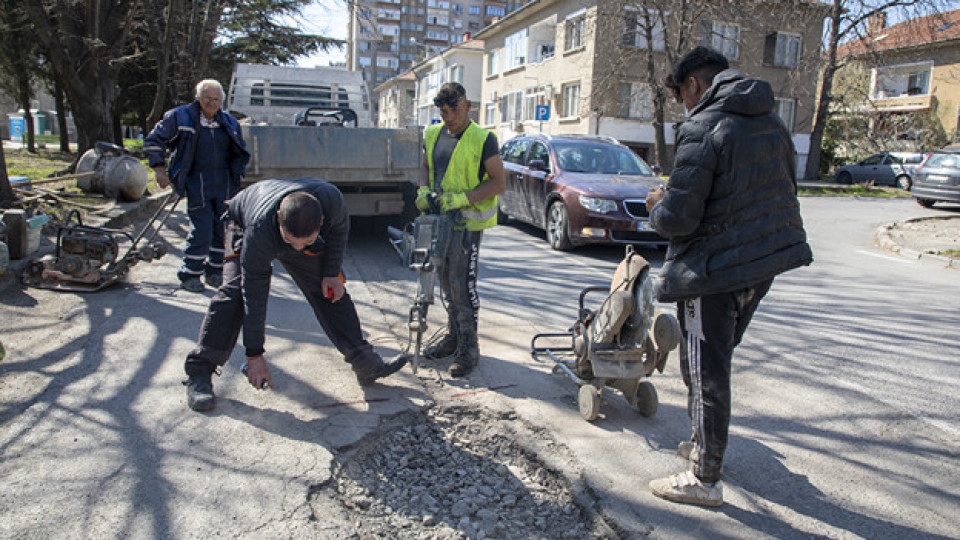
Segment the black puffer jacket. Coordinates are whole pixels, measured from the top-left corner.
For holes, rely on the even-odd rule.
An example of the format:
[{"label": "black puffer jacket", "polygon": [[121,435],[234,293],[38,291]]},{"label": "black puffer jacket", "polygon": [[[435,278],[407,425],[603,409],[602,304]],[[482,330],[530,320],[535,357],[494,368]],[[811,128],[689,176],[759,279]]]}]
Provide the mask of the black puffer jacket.
[{"label": "black puffer jacket", "polygon": [[661,273],[657,297],[662,301],[673,301],[740,289],[812,262],[812,252],[806,241],[796,193],[796,156],[790,135],[774,112],[775,100],[771,86],[765,81],[744,78],[737,70],[729,69],[718,74],[685,123],[680,127],[674,166],[663,200],[652,209],[650,220],[657,232],[671,241]]}]

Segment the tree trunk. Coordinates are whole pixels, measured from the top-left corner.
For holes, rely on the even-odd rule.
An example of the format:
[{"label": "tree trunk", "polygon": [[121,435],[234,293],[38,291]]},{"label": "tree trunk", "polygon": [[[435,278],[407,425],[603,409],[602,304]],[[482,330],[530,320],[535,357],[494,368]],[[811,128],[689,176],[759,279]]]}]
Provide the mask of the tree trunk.
[{"label": "tree trunk", "polygon": [[16,198],[9,180],[9,178],[5,162],[5,157],[2,142],[0,142],[0,206],[8,207]]},{"label": "tree trunk", "polygon": [[31,85],[32,81],[27,73],[22,73],[17,79],[18,91],[18,100],[24,112],[23,117],[23,131],[22,136],[26,137],[28,152],[36,153],[35,136],[35,128],[32,114],[30,108],[33,95]]},{"label": "tree trunk", "polygon": [[827,48],[827,57],[825,61],[821,80],[818,104],[810,137],[810,148],[804,173],[803,178],[807,180],[815,180],[819,178],[819,170],[823,137],[829,115],[829,109],[832,99],[832,89],[833,79],[837,69],[837,49],[840,38],[840,25],[844,12],[843,0],[834,0],[830,21],[831,25]]},{"label": "tree trunk", "polygon": [[55,75],[54,80],[54,96],[57,113],[57,117],[60,146],[60,151],[66,153],[70,153],[69,142],[69,134],[67,120],[67,111],[62,86]]}]

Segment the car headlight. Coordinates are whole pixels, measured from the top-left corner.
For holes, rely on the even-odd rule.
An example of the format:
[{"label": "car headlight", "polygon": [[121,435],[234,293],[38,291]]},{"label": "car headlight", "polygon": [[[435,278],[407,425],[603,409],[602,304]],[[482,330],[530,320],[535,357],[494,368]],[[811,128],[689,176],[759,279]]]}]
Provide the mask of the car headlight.
[{"label": "car headlight", "polygon": [[611,200],[591,197],[580,195],[579,198],[579,202],[581,206],[590,211],[600,213],[608,213],[616,211],[617,205],[615,201]]}]

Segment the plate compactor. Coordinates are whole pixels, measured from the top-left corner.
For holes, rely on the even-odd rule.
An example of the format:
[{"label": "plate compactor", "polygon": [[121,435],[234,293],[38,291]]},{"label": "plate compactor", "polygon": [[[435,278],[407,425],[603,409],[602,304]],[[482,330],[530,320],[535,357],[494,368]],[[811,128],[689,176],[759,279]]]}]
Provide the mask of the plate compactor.
[{"label": "plate compactor", "polygon": [[[79,213],[75,210],[71,211],[57,233],[55,253],[30,262],[20,278],[26,286],[73,292],[92,292],[101,290],[121,280],[131,267],[141,261],[151,262],[161,258],[166,254],[166,245],[154,241],[161,228],[176,207],[180,197],[172,191],[136,237],[124,231],[83,225]],[[120,256],[121,249],[127,240],[130,244],[124,254]]]},{"label": "plate compactor", "polygon": [[[655,307],[649,263],[628,245],[624,259],[619,264],[610,287],[586,287],[579,295],[578,319],[567,333],[539,333],[531,340],[532,357],[538,361],[545,355],[555,363],[553,373],[565,374],[580,386],[578,400],[580,415],[589,422],[598,418],[604,388],[618,389],[642,416],[652,416],[658,408],[658,397],[653,384],[646,380],[655,370],[662,373],[669,353],[678,345],[681,335],[676,317]],[[585,307],[585,299],[590,293],[608,293],[598,310],[593,311]]]}]

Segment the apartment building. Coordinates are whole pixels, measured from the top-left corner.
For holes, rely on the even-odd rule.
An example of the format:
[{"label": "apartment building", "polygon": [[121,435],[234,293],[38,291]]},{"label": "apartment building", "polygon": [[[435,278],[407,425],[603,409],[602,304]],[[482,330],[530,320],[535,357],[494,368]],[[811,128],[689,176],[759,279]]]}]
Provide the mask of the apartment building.
[{"label": "apartment building", "polygon": [[[765,79],[773,85],[781,118],[791,132],[798,151],[798,170],[805,166],[813,114],[824,5],[815,2],[789,1],[707,2],[603,0],[534,0],[476,35],[485,42],[484,72],[480,124],[496,133],[501,141],[525,131],[605,135],[615,137],[652,163],[670,167],[675,124],[684,120],[684,111],[661,86],[675,59],[697,44],[704,44],[722,51],[734,66],[747,76]],[[549,116],[537,116],[538,106],[548,105]],[[687,45],[680,49],[677,44],[682,36]],[[662,147],[659,160],[654,149]]]},{"label": "apartment building", "polygon": [[364,72],[372,88],[407,70],[424,59],[465,40],[473,34],[520,7],[524,0],[356,0],[351,2],[347,49],[347,69]]},{"label": "apartment building", "polygon": [[424,126],[441,121],[439,111],[433,104],[433,99],[441,86],[448,82],[457,82],[464,86],[468,99],[473,103],[469,114],[471,119],[479,123],[479,108],[481,104],[481,95],[484,49],[484,42],[473,39],[453,45],[420,63],[412,69],[416,82],[416,87],[414,107],[416,125]]},{"label": "apartment building", "polygon": [[886,26],[886,16],[881,13],[868,25],[867,37],[840,45],[837,55],[844,59],[849,69],[860,69],[867,73],[866,100],[848,99],[848,110],[836,112],[867,117],[873,137],[896,142],[909,142],[921,149],[923,145],[957,141],[960,130],[960,9],[921,17],[890,26]]},{"label": "apartment building", "polygon": [[400,128],[415,125],[414,106],[416,95],[416,78],[412,70],[390,79],[376,88],[375,90],[379,97],[379,115],[377,127],[386,128]]}]

